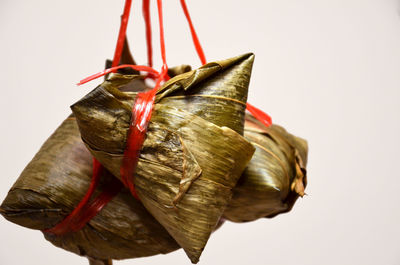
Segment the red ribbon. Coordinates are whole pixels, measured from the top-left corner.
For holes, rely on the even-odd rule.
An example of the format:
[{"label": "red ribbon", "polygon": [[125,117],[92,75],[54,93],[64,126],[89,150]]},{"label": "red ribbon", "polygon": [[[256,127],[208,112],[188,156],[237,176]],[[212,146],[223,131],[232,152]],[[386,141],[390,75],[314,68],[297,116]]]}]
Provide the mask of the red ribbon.
[{"label": "red ribbon", "polygon": [[139,93],[137,97],[133,108],[132,119],[133,119],[129,130],[127,141],[127,145],[124,153],[123,162],[120,171],[121,179],[124,185],[129,188],[130,192],[135,198],[139,199],[136,192],[134,184],[134,172],[135,172],[139,157],[141,148],[145,139],[148,124],[150,120],[153,107],[154,103],[155,94],[156,90],[154,89],[144,93]]},{"label": "red ribbon", "polygon": [[[168,66],[167,68],[166,58],[164,34],[162,8],[162,0],[157,0],[158,13],[159,17],[160,37],[161,55],[163,62],[161,73],[158,75],[156,85],[152,90],[138,94],[132,111],[132,122],[131,122],[127,140],[127,145],[124,153],[123,162],[120,171],[121,178],[123,183],[130,191],[135,198],[139,199],[134,186],[134,175],[139,158],[141,148],[145,139],[148,124],[150,120],[154,104],[155,95],[163,80],[168,77],[167,74]],[[145,16],[145,22],[149,24],[150,18]],[[144,9],[149,9],[146,3],[144,3]],[[151,57],[149,57],[149,64],[152,64]],[[151,33],[150,35],[150,41],[151,39]]]},{"label": "red ribbon", "polygon": [[106,170],[105,170],[97,160],[93,158],[93,173],[91,181],[89,188],[84,197],[70,214],[63,220],[52,228],[42,231],[44,232],[60,236],[70,232],[74,232],[78,231],[84,227],[88,221],[92,219],[116,194],[118,194],[122,187],[121,183],[112,176],[108,185],[105,185],[105,189],[96,198],[91,201],[89,201],[99,183],[100,177],[104,174],[111,174]]},{"label": "red ribbon", "polygon": [[[193,41],[195,47],[202,64],[206,64],[206,59],[201,45],[198,37],[194,28],[185,0],[180,0],[181,5],[189,25]],[[268,127],[272,124],[272,120],[270,116],[261,110],[257,108],[249,103],[247,103],[246,108],[255,118],[261,122],[267,127]]]},{"label": "red ribbon", "polygon": [[267,127],[271,126],[272,124],[272,120],[270,116],[261,110],[259,109],[247,102],[246,106],[248,111],[258,120],[262,123]]},{"label": "red ribbon", "polygon": [[143,14],[145,24],[146,34],[147,52],[148,62],[148,66],[152,67],[153,63],[152,62],[152,36],[151,25],[150,8],[150,4],[149,0],[143,0],[142,12]]},{"label": "red ribbon", "polygon": [[126,0],[125,3],[124,10],[123,14],[121,18],[121,24],[119,32],[119,34],[116,47],[112,64],[112,68],[118,65],[119,64],[122,53],[123,48],[125,39],[126,37],[126,31],[130,13],[130,11],[132,0]]},{"label": "red ribbon", "polygon": [[191,19],[185,0],[180,0],[181,5],[184,13],[189,25],[193,41],[194,45],[199,57],[201,62],[203,65],[206,64],[206,60],[202,47],[198,38]]},{"label": "red ribbon", "polygon": [[135,70],[140,71],[147,72],[155,76],[160,76],[160,73],[150,67],[141,65],[135,65],[123,64],[125,65],[121,65],[114,67],[109,68],[105,70],[92,75],[81,80],[77,85],[81,85],[98,78],[115,71],[119,69],[126,68],[131,68]]}]

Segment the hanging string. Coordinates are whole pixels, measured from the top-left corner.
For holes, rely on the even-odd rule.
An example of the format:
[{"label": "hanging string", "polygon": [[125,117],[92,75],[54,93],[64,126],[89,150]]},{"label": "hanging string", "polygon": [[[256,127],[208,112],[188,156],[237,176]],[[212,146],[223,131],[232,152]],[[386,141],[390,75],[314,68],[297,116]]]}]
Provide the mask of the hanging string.
[{"label": "hanging string", "polygon": [[203,65],[207,63],[202,47],[198,38],[191,19],[185,0],[180,0],[181,5],[184,13],[189,25],[193,41],[195,48],[202,64]]},{"label": "hanging string", "polygon": [[[202,47],[198,38],[191,19],[185,0],[180,0],[181,5],[189,25],[193,41],[195,47],[198,55],[203,65],[206,64],[206,60]],[[261,122],[267,127],[268,127],[272,124],[272,120],[270,116],[261,110],[257,108],[249,103],[247,103],[246,108],[255,118]]]},{"label": "hanging string", "polygon": [[134,65],[124,64],[125,65],[120,65],[115,67],[109,68],[105,70],[92,75],[81,80],[77,85],[81,85],[98,78],[102,76],[106,75],[119,69],[126,68],[131,68],[135,70],[140,71],[147,72],[153,74],[154,76],[158,76],[161,74],[152,68],[147,66],[138,65]]},{"label": "hanging string", "polygon": [[[159,20],[160,42],[160,47],[163,64],[160,73],[148,66],[126,65],[116,66],[93,75],[81,80],[78,84],[83,84],[92,80],[121,68],[130,67],[136,70],[148,72],[156,78],[156,83],[154,88],[150,91],[139,93],[136,98],[132,111],[132,121],[128,132],[127,143],[120,171],[121,179],[123,184],[128,187],[134,197],[138,199],[134,184],[134,174],[137,165],[141,147],[142,147],[145,137],[148,123],[149,123],[154,103],[155,95],[163,80],[169,79],[167,72],[168,68],[166,58],[164,31],[162,7],[162,0],[158,0],[157,5]],[[151,32],[149,10],[149,3],[144,2],[143,7],[144,15],[146,26],[147,36],[148,52],[152,50],[151,45]],[[127,23],[129,16],[129,9],[128,12],[126,4],[119,36],[118,43],[123,43],[120,38],[125,38],[126,23]],[[152,59],[148,56],[149,64],[152,64]],[[123,46],[117,46],[117,48],[122,50]],[[116,55],[114,60],[120,60]],[[115,54],[120,53],[116,51]]]},{"label": "hanging string", "polygon": [[[160,42],[161,55],[163,63],[163,65],[161,71],[161,76],[166,77],[169,79],[167,76],[168,67],[167,64],[165,48],[164,28],[163,21],[162,4],[162,0],[157,0],[158,13],[159,21]],[[156,86],[157,88],[157,83]]]},{"label": "hanging string", "polygon": [[146,36],[147,50],[147,62],[149,67],[152,67],[153,65],[152,50],[152,35],[151,26],[150,7],[150,1],[148,0],[143,0],[142,12],[143,14],[145,25]]},{"label": "hanging string", "polygon": [[130,13],[131,6],[132,4],[132,0],[126,0],[125,3],[123,14],[121,18],[121,24],[120,28],[117,42],[113,60],[112,63],[112,67],[116,67],[119,64],[126,36],[126,31]]}]

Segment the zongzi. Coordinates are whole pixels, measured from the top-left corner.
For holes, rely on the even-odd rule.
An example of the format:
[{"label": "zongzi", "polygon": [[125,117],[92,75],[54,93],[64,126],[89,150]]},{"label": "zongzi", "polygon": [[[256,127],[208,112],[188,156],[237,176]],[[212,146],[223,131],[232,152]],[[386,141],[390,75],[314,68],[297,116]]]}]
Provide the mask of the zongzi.
[{"label": "zongzi", "polygon": [[233,198],[224,213],[224,218],[231,221],[238,222],[252,221],[264,217],[272,217],[280,213],[290,211],[298,197],[304,195],[304,189],[306,185],[306,173],[307,153],[308,149],[306,140],[294,136],[289,133],[283,128],[274,124],[269,127],[267,127],[250,115],[246,115],[246,119],[244,135],[246,139],[252,143],[256,149],[256,151],[234,190]]},{"label": "zongzi", "polygon": [[[205,65],[196,70],[175,76],[163,85],[156,94],[156,100],[147,133],[147,137],[141,150],[134,181],[137,194],[145,207],[167,230],[170,234],[186,252],[193,263],[197,263],[211,232],[216,225],[231,198],[233,189],[254,151],[254,147],[242,137],[248,87],[254,55],[246,54],[230,59]],[[130,123],[133,118],[131,112],[137,93],[123,93],[118,88],[141,77],[115,74],[71,107],[77,119],[83,141],[96,159],[114,175],[121,179],[120,171]]]},{"label": "zongzi", "polygon": [[[85,194],[89,186],[92,172],[92,157],[81,140],[75,118],[72,116],[65,120],[49,139],[44,144],[34,158],[27,166],[9,192],[2,204],[0,213],[9,221],[31,229],[44,230],[51,228],[62,220],[70,213]],[[122,189],[90,222],[79,231],[60,236],[44,232],[45,238],[57,246],[80,255],[86,256],[93,260],[123,259],[150,256],[162,253],[168,253],[179,248],[179,246],[163,227],[151,216],[141,203],[132,197],[127,189]],[[99,187],[98,192],[105,188],[108,182],[104,181]]]}]

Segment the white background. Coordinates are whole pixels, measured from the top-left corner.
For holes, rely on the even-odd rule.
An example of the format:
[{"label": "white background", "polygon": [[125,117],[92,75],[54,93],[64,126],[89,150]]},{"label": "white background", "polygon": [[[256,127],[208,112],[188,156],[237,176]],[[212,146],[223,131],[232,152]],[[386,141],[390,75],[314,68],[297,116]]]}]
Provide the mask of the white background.
[{"label": "white background", "polygon": [[[244,224],[227,223],[212,236],[201,258],[200,264],[271,264],[275,265],[342,264],[375,264],[391,265],[400,264],[400,176],[399,172],[400,126],[400,20],[398,3],[394,0],[341,0],[231,1],[227,0],[201,1],[188,0],[188,5],[207,57],[209,61],[226,58],[250,51],[256,54],[249,98],[252,103],[271,114],[275,122],[284,126],[291,132],[308,140],[310,151],[309,156],[307,197],[299,201],[292,212],[273,219]],[[10,187],[44,141],[70,112],[69,106],[91,90],[99,81],[78,88],[74,85],[79,80],[102,69],[106,58],[112,58],[124,0],[46,1],[42,0],[28,1],[0,0],[0,88],[1,102],[0,159],[2,173],[0,180],[0,201],[5,197]],[[88,264],[85,259],[52,246],[39,232],[20,227],[0,218],[0,265]],[[200,64],[193,47],[186,22],[177,0],[168,0],[163,3],[168,65],[188,63],[196,67]],[[146,64],[145,44],[140,1],[134,1],[128,32],[130,44],[137,62]],[[183,250],[171,254],[133,260],[117,261],[114,264],[190,264]],[[158,39],[155,3],[152,0],[154,39]],[[158,42],[154,41],[155,54],[159,55]],[[160,67],[160,56],[155,56],[156,67]]]}]

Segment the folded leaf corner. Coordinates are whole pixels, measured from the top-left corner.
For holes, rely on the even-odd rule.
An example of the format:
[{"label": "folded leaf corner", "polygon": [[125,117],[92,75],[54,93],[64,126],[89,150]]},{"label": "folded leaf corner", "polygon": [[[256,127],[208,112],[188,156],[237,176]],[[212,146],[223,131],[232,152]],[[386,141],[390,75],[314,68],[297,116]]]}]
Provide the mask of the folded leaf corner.
[{"label": "folded leaf corner", "polygon": [[202,170],[200,166],[193,155],[185,144],[181,137],[179,137],[182,146],[183,152],[183,166],[182,177],[180,181],[179,188],[179,190],[173,200],[173,205],[176,206],[183,198],[191,186],[194,181],[201,175],[202,171]]}]

